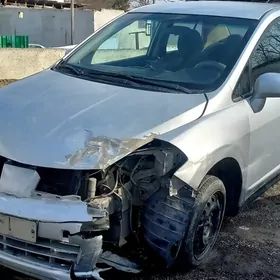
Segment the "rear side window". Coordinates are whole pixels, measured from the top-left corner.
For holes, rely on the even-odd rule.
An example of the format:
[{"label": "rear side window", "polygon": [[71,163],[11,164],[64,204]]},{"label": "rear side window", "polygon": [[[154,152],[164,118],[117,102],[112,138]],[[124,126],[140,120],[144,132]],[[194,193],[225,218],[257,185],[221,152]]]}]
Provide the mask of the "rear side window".
[{"label": "rear side window", "polygon": [[233,34],[243,36],[241,37],[245,36],[246,32],[248,31],[248,27],[246,26],[245,26],[229,25],[227,26],[230,34]]},{"label": "rear side window", "polygon": [[215,25],[209,29],[205,25],[203,35],[204,41],[205,43],[204,48],[206,48],[210,46],[215,43],[219,42],[227,38],[231,35],[237,35],[241,38],[243,38],[246,34],[249,29],[249,25],[231,24],[217,24],[219,25]]}]

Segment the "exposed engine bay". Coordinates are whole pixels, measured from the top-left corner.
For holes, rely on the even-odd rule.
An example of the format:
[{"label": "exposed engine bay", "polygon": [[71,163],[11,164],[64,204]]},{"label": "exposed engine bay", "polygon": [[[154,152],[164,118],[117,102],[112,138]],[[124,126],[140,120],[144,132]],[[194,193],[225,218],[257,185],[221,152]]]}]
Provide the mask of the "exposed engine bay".
[{"label": "exposed engine bay", "polygon": [[[71,279],[92,277],[100,280],[99,272],[104,270],[96,267],[99,262],[128,272],[139,272],[145,264],[147,256],[152,252],[157,254],[165,262],[167,267],[173,264],[179,252],[193,203],[193,190],[173,175],[176,170],[186,162],[186,157],[180,150],[168,143],[156,140],[130,154],[104,170],[68,170],[26,166],[3,158],[3,167],[0,185],[0,192],[21,197],[34,197],[48,201],[56,199],[62,201],[77,201],[86,203],[87,211],[92,217],[92,221],[84,222],[79,222],[78,230],[63,228],[63,222],[59,227],[63,234],[63,241],[40,230],[46,221],[38,216],[40,222],[37,234],[49,239],[78,246],[80,250],[75,261],[69,262]],[[5,178],[10,176],[17,177],[12,171],[11,167],[27,169],[33,172],[27,179],[30,183],[23,184],[25,188],[21,194],[17,195],[15,189],[10,194],[4,185]],[[68,227],[76,222],[69,216]],[[9,167],[10,175],[4,170]],[[53,222],[48,224],[49,227],[54,226]],[[144,254],[139,254],[139,250],[143,250]],[[38,238],[33,242],[38,242]],[[63,212],[64,216],[68,214]]]}]

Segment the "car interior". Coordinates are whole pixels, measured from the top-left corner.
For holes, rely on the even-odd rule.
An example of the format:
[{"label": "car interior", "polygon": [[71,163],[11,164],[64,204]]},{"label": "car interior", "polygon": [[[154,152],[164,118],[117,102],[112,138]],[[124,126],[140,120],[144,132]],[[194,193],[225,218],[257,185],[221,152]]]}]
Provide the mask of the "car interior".
[{"label": "car interior", "polygon": [[[230,34],[228,30],[228,36],[225,36],[225,32],[223,32],[227,27],[225,26],[221,29],[219,25],[212,27],[208,34],[204,31],[204,38],[197,30],[182,26],[173,26],[167,30],[166,29],[167,38],[171,35],[178,35],[177,47],[177,51],[165,52],[162,58],[163,62],[166,66],[165,70],[174,71],[179,71],[185,68],[190,68],[194,67],[199,68],[214,68],[212,70],[223,71],[230,62],[231,61],[237,46],[242,42],[242,35]],[[162,43],[164,49],[166,50],[166,41]]]},{"label": "car interior", "polygon": [[[140,76],[175,82],[186,82],[192,84],[213,84],[225,71],[225,69],[232,68],[238,57],[242,48],[242,40],[247,31],[240,34],[237,32],[231,33],[229,27],[224,24],[210,24],[207,22],[171,22],[161,22],[154,35],[154,37],[149,46],[146,54],[130,58],[127,58],[101,63],[93,63],[94,52],[90,53],[79,62],[92,68],[93,64],[96,70],[104,70],[118,73],[120,70],[125,74]],[[173,49],[168,48],[170,40],[173,40],[172,44]]]}]

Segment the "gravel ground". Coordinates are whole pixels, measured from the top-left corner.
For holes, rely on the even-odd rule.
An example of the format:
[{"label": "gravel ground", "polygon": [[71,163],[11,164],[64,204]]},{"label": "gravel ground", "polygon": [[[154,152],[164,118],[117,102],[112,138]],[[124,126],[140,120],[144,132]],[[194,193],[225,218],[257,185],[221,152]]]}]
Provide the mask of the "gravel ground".
[{"label": "gravel ground", "polygon": [[[252,280],[280,280],[280,183],[278,183],[260,198],[248,206],[235,218],[226,220],[224,223],[217,245],[207,263],[197,269],[187,273],[176,273],[164,271],[160,273],[154,272],[147,273],[132,278],[131,275],[122,274],[115,271],[104,275],[106,280],[115,278],[139,280],[145,279],[158,280],[184,280],[188,279],[195,280]],[[1,279],[6,280],[33,280],[3,268],[0,268]],[[0,87],[6,85],[10,81],[0,81]]]}]

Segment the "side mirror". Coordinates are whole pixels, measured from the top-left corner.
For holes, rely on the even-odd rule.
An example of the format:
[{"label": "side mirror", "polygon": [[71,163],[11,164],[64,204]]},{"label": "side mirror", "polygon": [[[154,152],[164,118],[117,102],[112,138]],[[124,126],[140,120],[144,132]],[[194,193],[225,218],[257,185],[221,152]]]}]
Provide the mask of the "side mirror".
[{"label": "side mirror", "polygon": [[252,108],[255,113],[260,112],[263,108],[265,104],[266,98],[280,98],[280,74],[278,73],[267,73],[260,75],[256,80],[254,86],[253,93],[252,97],[250,101],[251,105]]}]

